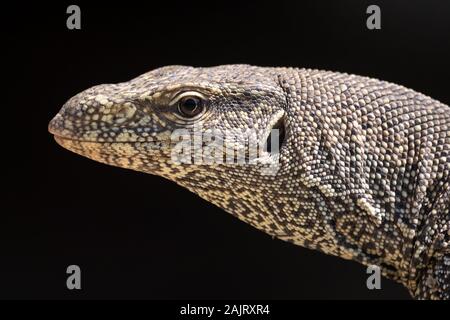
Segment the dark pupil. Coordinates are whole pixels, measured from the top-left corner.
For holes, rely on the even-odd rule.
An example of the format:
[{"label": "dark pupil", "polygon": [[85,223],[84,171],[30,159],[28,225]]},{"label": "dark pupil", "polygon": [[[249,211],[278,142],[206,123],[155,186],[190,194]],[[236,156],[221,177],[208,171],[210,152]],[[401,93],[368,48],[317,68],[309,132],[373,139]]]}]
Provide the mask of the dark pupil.
[{"label": "dark pupil", "polygon": [[185,114],[189,116],[195,115],[198,108],[198,102],[196,99],[190,98],[188,98],[183,101],[182,102],[181,107],[181,111]]}]

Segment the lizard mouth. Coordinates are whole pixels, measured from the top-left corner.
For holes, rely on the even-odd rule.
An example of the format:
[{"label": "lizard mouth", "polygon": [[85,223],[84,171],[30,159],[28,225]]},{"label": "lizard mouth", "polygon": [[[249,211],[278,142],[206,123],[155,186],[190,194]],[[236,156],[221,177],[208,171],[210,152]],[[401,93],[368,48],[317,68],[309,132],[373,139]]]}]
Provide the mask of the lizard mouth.
[{"label": "lizard mouth", "polygon": [[[132,166],[136,166],[136,169],[145,162],[147,166],[152,165],[148,160],[153,157],[158,157],[166,150],[164,141],[149,142],[127,141],[116,141],[106,142],[84,140],[58,135],[54,135],[54,138],[58,145],[67,150],[96,161],[107,164],[127,168],[135,168]],[[147,159],[145,161],[141,159],[143,158]]]},{"label": "lizard mouth", "polygon": [[71,137],[64,136],[56,134],[53,134],[54,139],[58,142],[63,141],[81,142],[94,142],[96,141],[91,141],[83,140]]},{"label": "lizard mouth", "polygon": [[166,145],[171,141],[165,140],[158,140],[150,141],[152,140],[140,141],[134,141],[136,140],[128,141],[117,141],[113,140],[109,141],[103,141],[93,140],[81,139],[54,134],[53,135],[56,142],[64,147],[69,143],[72,144],[80,144],[78,145],[86,144],[108,145],[119,144],[138,145],[136,144],[157,147],[162,147]]},{"label": "lizard mouth", "polygon": [[120,134],[117,134],[117,138],[107,137],[102,137],[101,133],[91,132],[93,133],[85,133],[81,138],[79,134],[73,134],[73,131],[63,126],[61,122],[64,120],[58,115],[49,123],[48,130],[51,133],[58,144],[66,148],[69,146],[80,145],[78,146],[87,145],[105,145],[103,146],[112,145],[133,145],[152,146],[156,148],[161,148],[169,143],[166,136],[162,135],[158,138],[153,136],[145,138],[139,136],[131,137],[130,136],[120,137]]}]

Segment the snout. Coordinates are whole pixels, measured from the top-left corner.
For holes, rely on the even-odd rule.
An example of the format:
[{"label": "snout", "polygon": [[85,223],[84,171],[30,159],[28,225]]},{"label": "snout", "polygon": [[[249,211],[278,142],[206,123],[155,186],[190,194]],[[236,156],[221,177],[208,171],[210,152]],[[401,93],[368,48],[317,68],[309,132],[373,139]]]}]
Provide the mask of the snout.
[{"label": "snout", "polygon": [[63,124],[64,123],[63,120],[62,116],[58,113],[49,123],[48,126],[48,131],[55,136],[62,136],[63,134],[64,129]]},{"label": "snout", "polygon": [[101,85],[89,89],[76,95],[66,102],[59,112],[50,122],[48,126],[48,131],[56,137],[75,140],[98,142],[107,141],[114,130],[124,125],[133,118],[137,110],[135,105],[115,93],[116,85]]}]

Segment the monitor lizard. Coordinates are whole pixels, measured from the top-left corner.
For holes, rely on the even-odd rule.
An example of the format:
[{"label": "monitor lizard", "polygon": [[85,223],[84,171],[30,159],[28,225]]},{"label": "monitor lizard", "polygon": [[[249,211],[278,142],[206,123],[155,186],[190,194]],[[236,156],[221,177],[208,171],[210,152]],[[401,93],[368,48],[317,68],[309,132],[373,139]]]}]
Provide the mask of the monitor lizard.
[{"label": "monitor lizard", "polygon": [[[49,130],[60,145],[78,154],[100,162],[164,177],[173,181],[251,225],[275,237],[305,247],[368,265],[378,265],[383,275],[403,284],[416,299],[450,299],[450,107],[422,94],[398,85],[371,78],[330,71],[277,67],[259,67],[247,65],[224,65],[215,67],[197,68],[186,66],[168,66],[150,71],[127,82],[94,86],[72,97],[49,123]],[[228,147],[217,150],[209,155],[218,161],[203,161],[195,148],[188,148],[188,158],[200,161],[181,161],[172,153],[176,145],[172,133],[182,128],[192,138],[213,130],[226,136],[226,132],[234,132],[238,137],[230,143],[222,140],[235,151],[245,149],[245,132],[250,129],[256,142],[265,144],[256,158],[250,159],[246,151],[244,162],[221,162]],[[280,146],[274,153],[268,147],[272,142]],[[271,173],[262,170],[274,164],[277,169]],[[200,150],[207,146],[201,141]]]}]

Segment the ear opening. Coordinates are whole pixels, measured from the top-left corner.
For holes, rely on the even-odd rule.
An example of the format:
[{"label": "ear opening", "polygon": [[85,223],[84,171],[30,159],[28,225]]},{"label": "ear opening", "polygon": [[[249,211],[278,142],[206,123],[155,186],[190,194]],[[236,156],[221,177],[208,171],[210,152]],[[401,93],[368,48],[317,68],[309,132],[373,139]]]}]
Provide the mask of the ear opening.
[{"label": "ear opening", "polygon": [[269,153],[279,153],[281,149],[286,138],[286,131],[284,117],[283,115],[272,127],[266,140],[265,145],[265,150]]}]

